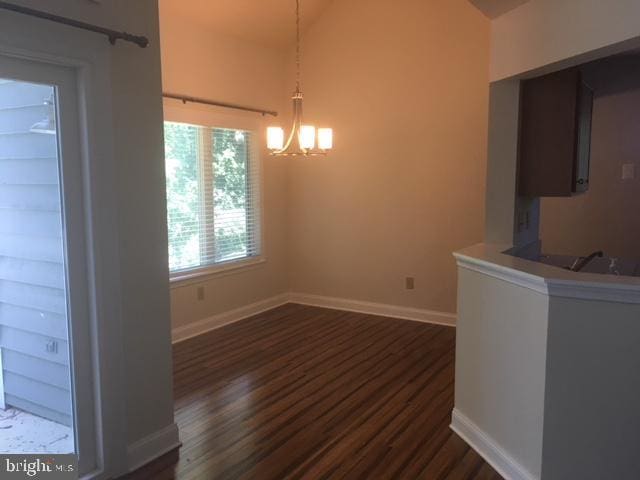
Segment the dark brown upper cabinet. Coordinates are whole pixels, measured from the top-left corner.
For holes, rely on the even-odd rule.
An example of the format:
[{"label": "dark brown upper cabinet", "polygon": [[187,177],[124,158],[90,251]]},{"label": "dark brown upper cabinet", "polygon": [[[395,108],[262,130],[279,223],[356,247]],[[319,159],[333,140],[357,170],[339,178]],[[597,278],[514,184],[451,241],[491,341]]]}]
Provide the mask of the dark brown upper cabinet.
[{"label": "dark brown upper cabinet", "polygon": [[593,98],[593,91],[584,82],[579,69],[569,69],[522,82],[521,89],[518,176],[518,195],[526,197],[559,197],[570,196],[587,191],[589,183],[589,168]]}]

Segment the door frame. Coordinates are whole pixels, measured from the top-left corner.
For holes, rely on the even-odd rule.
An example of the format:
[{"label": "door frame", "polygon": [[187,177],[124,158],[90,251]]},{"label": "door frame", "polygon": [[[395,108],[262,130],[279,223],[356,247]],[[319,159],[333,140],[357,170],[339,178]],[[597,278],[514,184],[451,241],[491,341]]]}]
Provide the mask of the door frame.
[{"label": "door frame", "polygon": [[[82,479],[107,479],[126,472],[127,439],[125,394],[124,341],[121,312],[120,272],[118,246],[119,238],[118,229],[115,162],[112,143],[113,135],[111,79],[111,46],[101,38],[72,30],[59,25],[49,24],[26,17],[18,19],[13,17],[0,19],[0,56],[58,66],[72,70],[75,78],[78,103],[78,137],[82,175],[81,189],[84,226],[83,238],[85,245],[89,328],[88,328],[90,359],[86,372],[94,380],[92,385],[95,434],[95,469],[83,475]],[[24,35],[24,30],[36,32],[32,35]]]},{"label": "door frame", "polygon": [[6,408],[5,398],[4,385],[3,371],[2,354],[2,349],[0,346],[0,410],[5,410]]},{"label": "door frame", "polygon": [[63,266],[65,274],[65,300],[68,337],[68,350],[73,414],[72,419],[76,451],[80,457],[79,466],[81,474],[94,470],[96,463],[95,405],[93,388],[92,357],[90,338],[90,324],[81,319],[89,319],[88,262],[86,251],[85,218],[86,206],[82,179],[84,170],[81,153],[79,99],[75,70],[72,68],[2,55],[0,59],[0,77],[20,82],[46,85],[53,88],[55,101],[56,123],[59,132],[56,136],[57,144],[57,163],[61,212],[61,228],[63,255]]}]

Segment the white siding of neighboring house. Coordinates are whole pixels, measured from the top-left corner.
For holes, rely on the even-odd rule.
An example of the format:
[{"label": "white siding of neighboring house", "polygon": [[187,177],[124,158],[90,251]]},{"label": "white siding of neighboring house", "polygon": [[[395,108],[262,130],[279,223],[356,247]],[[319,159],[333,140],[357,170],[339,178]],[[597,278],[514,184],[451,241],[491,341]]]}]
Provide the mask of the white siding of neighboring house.
[{"label": "white siding of neighboring house", "polygon": [[[51,94],[51,87],[0,80],[0,343],[6,404],[66,424],[71,424],[72,405],[70,391],[65,291],[56,136],[29,132],[31,126],[46,117],[48,107],[43,103]],[[47,350],[53,343],[57,343],[57,351]]]}]

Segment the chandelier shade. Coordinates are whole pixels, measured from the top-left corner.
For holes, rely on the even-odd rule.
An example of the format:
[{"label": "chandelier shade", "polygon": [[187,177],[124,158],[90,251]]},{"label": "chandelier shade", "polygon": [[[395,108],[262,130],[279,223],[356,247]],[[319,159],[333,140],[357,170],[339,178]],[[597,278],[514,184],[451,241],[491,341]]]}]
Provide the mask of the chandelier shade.
[{"label": "chandelier shade", "polygon": [[284,145],[284,130],[279,127],[268,127],[267,132],[267,143],[268,149],[273,150],[279,150],[283,149]]},{"label": "chandelier shade", "polygon": [[333,130],[330,128],[318,128],[318,148],[322,150],[328,150],[332,149],[333,145]]}]

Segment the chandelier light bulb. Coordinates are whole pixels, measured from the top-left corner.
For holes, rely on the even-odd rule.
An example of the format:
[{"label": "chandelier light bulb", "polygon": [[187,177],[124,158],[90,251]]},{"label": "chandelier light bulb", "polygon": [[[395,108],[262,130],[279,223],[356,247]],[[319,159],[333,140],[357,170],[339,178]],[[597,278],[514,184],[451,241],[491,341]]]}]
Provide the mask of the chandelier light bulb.
[{"label": "chandelier light bulb", "polygon": [[314,148],[315,144],[315,126],[302,125],[300,128],[299,138],[300,148],[305,150],[309,150]]},{"label": "chandelier light bulb", "polygon": [[267,143],[268,149],[273,150],[281,150],[284,146],[284,132],[282,128],[278,127],[267,127]]},{"label": "chandelier light bulb", "polygon": [[333,145],[333,132],[331,128],[318,128],[318,148],[322,150],[328,150],[332,149]]}]

